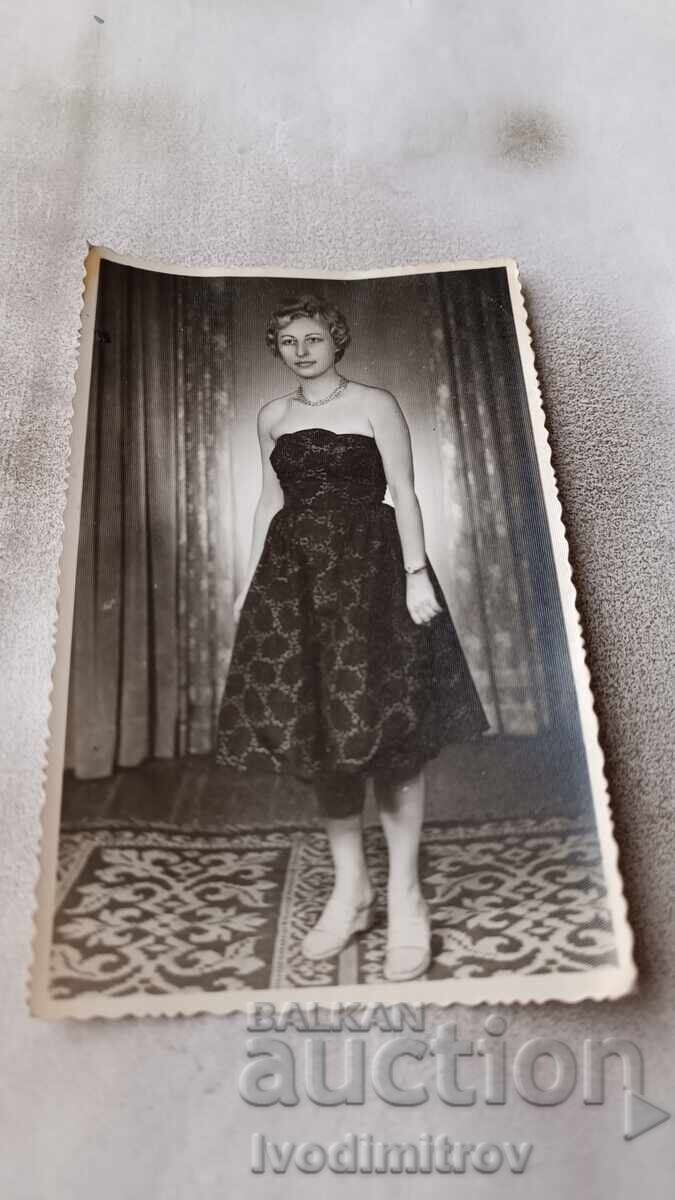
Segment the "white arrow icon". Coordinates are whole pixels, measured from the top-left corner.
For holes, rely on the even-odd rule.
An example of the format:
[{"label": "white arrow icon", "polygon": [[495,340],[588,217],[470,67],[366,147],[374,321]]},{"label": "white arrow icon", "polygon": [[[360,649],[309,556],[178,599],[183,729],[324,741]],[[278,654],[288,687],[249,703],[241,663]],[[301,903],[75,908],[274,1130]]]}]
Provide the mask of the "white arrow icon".
[{"label": "white arrow icon", "polygon": [[629,1089],[625,1089],[624,1098],[624,1138],[631,1141],[668,1120],[671,1114],[650,1102],[643,1096]]}]

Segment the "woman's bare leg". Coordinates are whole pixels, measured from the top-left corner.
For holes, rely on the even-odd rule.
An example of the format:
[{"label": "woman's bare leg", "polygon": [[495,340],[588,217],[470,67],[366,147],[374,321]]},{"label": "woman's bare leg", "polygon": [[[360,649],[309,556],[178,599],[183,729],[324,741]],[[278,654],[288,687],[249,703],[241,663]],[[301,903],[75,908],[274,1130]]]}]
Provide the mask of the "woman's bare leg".
[{"label": "woman's bare leg", "polygon": [[365,787],[363,781],[357,781],[356,785],[334,789],[323,781],[319,794],[334,867],[334,886],[327,903],[316,925],[308,932],[303,941],[303,953],[310,959],[316,960],[338,954],[354,934],[372,925],[374,893],[368,873],[364,850],[362,812]]},{"label": "woman's bare leg", "polygon": [[419,847],[424,816],[425,784],[424,771],[400,784],[388,784],[376,780],[375,790],[380,816],[388,848],[389,862],[388,891],[388,909],[390,914],[407,913],[418,906],[421,896],[419,877]]},{"label": "woman's bare leg", "polygon": [[360,813],[342,818],[325,818],[325,826],[329,841],[335,874],[333,891],[328,906],[342,910],[370,903],[374,894],[370,881],[364,852],[362,815]]},{"label": "woman's bare leg", "polygon": [[424,772],[420,773],[401,784],[385,784],[376,780],[375,790],[382,824],[388,848],[389,866],[387,897],[388,925],[387,952],[384,970],[386,978],[393,981],[416,978],[425,972],[430,962],[430,931],[428,915],[419,880],[419,847],[424,815],[425,787]]}]

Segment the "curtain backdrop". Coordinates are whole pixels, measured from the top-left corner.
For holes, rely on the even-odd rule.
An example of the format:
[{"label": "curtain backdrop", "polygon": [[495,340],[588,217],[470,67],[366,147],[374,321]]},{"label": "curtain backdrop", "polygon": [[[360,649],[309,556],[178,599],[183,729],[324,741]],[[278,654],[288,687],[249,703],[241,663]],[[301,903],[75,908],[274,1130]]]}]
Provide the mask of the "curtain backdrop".
[{"label": "curtain backdrop", "polygon": [[576,718],[576,704],[528,408],[505,270],[488,269],[478,272],[456,272],[427,277],[433,367],[436,378],[436,412],[441,449],[445,512],[453,561],[463,602],[456,616],[468,633],[467,650],[494,732],[518,735],[544,734],[554,723],[569,728]]},{"label": "curtain backdrop", "polygon": [[231,405],[231,298],[225,280],[170,277],[102,262],[87,435],[70,682],[66,763],[81,777],[107,776],[116,766],[133,766],[145,759],[209,751],[233,639],[233,509],[228,425]]},{"label": "curtain backdrop", "polygon": [[[233,639],[232,600],[250,541],[250,519],[259,484],[254,416],[261,399],[289,389],[284,368],[268,354],[262,335],[267,314],[289,286],[285,280],[177,278],[103,262],[87,436],[68,723],[67,763],[81,777],[99,777],[148,758],[210,752]],[[355,336],[348,365],[355,378],[392,388],[409,414],[415,449],[415,471],[435,558],[469,663],[491,722],[491,734],[524,737],[544,748],[548,731],[578,730],[575,699],[505,271],[497,269],[357,282],[333,281],[313,285],[352,316]]]},{"label": "curtain backdrop", "polygon": [[442,275],[427,277],[429,318],[436,387],[436,412],[442,463],[444,507],[456,580],[455,617],[468,632],[466,651],[494,731],[532,735],[548,725],[549,716],[538,641],[532,615],[529,557],[523,551],[520,494],[522,490],[522,460],[514,452],[514,397],[504,378],[504,331],[497,328],[497,304],[503,310],[504,297],[495,293],[504,271],[481,271],[480,288],[475,287],[475,276],[462,272],[447,281]]}]

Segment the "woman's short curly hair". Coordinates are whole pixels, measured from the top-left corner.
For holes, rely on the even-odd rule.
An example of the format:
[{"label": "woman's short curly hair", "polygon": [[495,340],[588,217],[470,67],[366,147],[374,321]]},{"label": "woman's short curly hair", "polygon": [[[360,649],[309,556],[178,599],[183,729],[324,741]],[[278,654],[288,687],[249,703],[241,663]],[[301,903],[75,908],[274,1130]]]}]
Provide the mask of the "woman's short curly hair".
[{"label": "woman's short curly hair", "polygon": [[333,305],[315,294],[301,294],[282,301],[274,310],[269,319],[266,332],[266,343],[273,354],[279,357],[278,334],[293,320],[300,317],[319,318],[326,323],[336,349],[335,363],[341,359],[351,339],[349,327],[343,314]]}]

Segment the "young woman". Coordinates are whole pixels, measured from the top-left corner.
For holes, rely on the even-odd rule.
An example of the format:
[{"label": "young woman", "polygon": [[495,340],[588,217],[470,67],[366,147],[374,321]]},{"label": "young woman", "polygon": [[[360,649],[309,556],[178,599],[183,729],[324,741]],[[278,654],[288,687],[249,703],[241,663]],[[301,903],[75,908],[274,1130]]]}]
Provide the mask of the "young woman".
[{"label": "young woman", "polygon": [[[350,381],[336,370],[351,338],[344,315],[318,297],[301,295],[278,307],[270,317],[266,342],[299,381],[295,391],[265,403],[257,418],[263,475],[246,580],[234,605],[238,628],[219,719],[218,762],[243,770],[270,770],[313,780],[328,834],[335,872],[334,889],[318,923],[303,941],[304,956],[316,960],[338,954],[354,935],[372,925],[375,903],[363,849],[362,813],[367,777],[372,777],[389,854],[386,979],[400,981],[424,974],[430,962],[430,923],[418,876],[418,850],[424,810],[424,766],[446,743],[478,736],[488,726],[435,573],[426,556],[422,517],[415,492],[409,427],[395,398],[388,391]],[[387,485],[394,506],[382,503]]]}]

